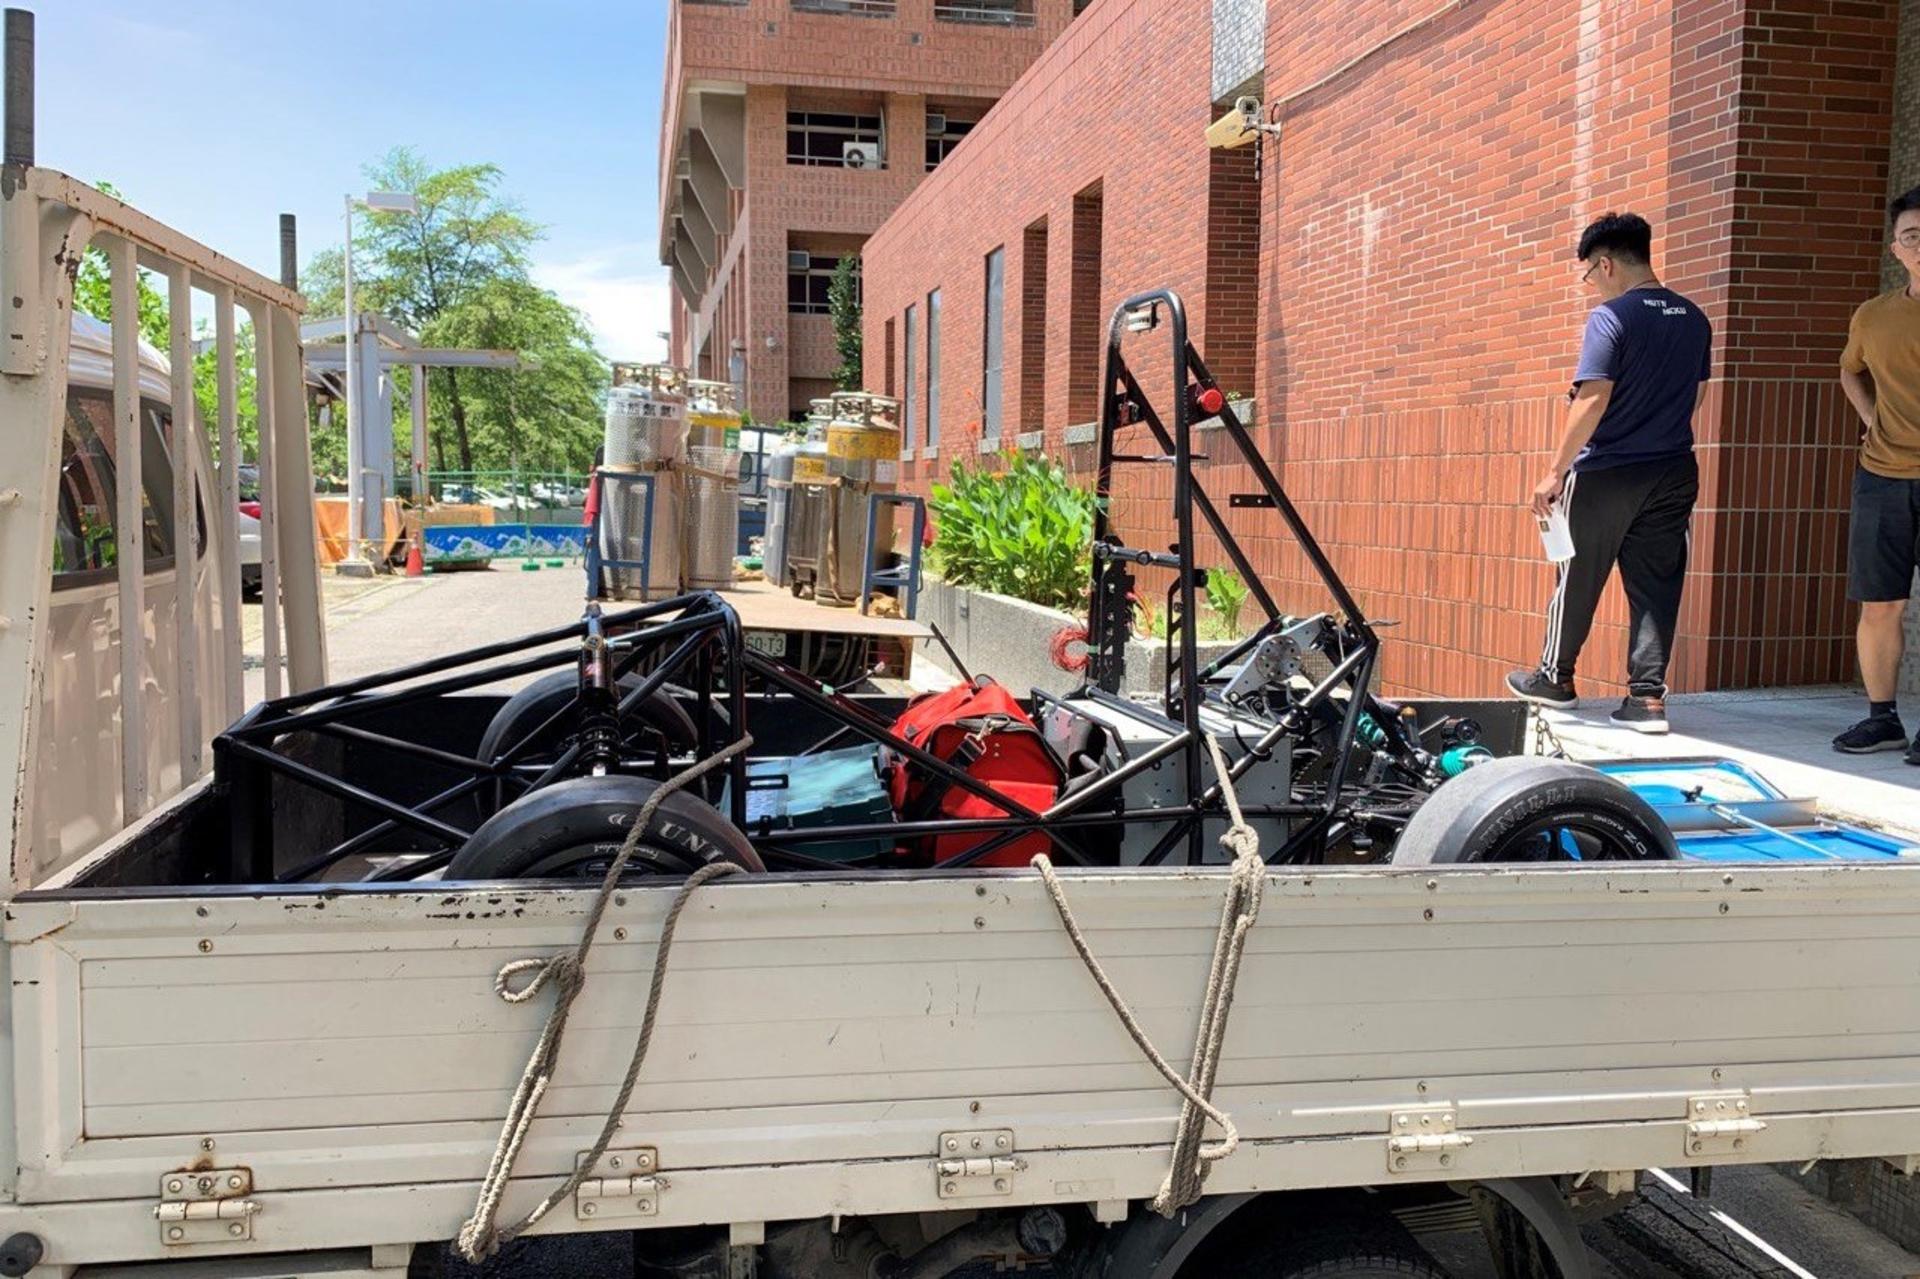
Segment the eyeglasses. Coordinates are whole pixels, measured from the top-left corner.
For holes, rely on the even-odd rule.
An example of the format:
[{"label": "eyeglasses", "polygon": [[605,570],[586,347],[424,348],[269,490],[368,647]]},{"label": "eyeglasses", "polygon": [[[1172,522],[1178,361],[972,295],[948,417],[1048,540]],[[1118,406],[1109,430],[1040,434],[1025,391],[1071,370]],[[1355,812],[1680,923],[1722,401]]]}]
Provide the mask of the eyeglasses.
[{"label": "eyeglasses", "polygon": [[1588,267],[1584,273],[1580,276],[1580,283],[1584,285],[1589,282],[1592,275],[1600,267],[1601,263],[1604,259],[1596,258]]},{"label": "eyeglasses", "polygon": [[1902,247],[1910,250],[1920,248],[1920,228],[1910,228],[1901,232],[1894,237],[1895,241]]}]

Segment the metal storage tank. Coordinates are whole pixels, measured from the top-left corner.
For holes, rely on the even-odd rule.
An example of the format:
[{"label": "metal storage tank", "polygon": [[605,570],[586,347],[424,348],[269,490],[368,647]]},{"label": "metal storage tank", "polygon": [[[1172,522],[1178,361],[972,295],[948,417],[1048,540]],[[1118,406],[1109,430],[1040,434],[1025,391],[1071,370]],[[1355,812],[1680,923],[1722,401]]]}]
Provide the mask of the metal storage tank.
[{"label": "metal storage tank", "polygon": [[779,587],[787,586],[786,540],[787,520],[795,459],[801,446],[800,440],[786,439],[773,450],[768,463],[766,507],[766,528],[763,550],[764,575],[770,584]]},{"label": "metal storage tank", "polygon": [[602,554],[608,558],[638,562],[642,556],[642,528],[646,514],[646,485],[622,480],[623,476],[652,475],[653,503],[648,580],[643,583],[639,569],[612,569],[607,572],[608,589],[616,599],[651,600],[671,597],[681,591],[683,495],[680,474],[688,441],[687,380],[683,371],[665,364],[634,367],[628,380],[611,388],[606,412],[601,484]]},{"label": "metal storage tank", "polygon": [[795,455],[792,486],[789,492],[785,537],[786,583],[796,597],[813,592],[819,575],[829,504],[829,477],[827,467],[827,429],[831,414],[831,401],[823,398],[811,401],[808,434]]},{"label": "metal storage tank", "polygon": [[877,512],[871,547],[867,535],[868,499],[870,493],[890,493],[896,490],[901,444],[897,400],[863,393],[838,393],[833,396],[833,418],[827,429],[828,470],[830,477],[828,536],[815,593],[817,601],[836,606],[857,606],[867,563],[882,567],[893,543],[893,508],[884,505]]},{"label": "metal storage tank", "polygon": [[695,380],[688,382],[688,437],[685,468],[685,585],[690,590],[718,590],[732,587],[738,531],[741,420],[735,388],[728,383]]}]

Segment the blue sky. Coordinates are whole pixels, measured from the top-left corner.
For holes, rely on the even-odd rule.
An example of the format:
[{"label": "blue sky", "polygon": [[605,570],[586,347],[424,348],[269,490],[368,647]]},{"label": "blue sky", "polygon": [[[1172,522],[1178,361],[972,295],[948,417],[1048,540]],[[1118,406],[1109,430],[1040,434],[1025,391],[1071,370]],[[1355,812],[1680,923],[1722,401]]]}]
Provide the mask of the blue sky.
[{"label": "blue sky", "polygon": [[665,270],[657,262],[656,161],[667,0],[591,3],[580,0],[339,0],[322,6],[278,0],[206,0],[178,5],[100,0],[13,0],[37,11],[37,162],[90,181],[111,180],[136,206],[268,275],[278,273],[277,214],[297,214],[303,264],[316,249],[340,244],[342,195],[366,190],[362,166],[402,143],[438,164],[491,161],[504,169],[504,186],[548,232],[534,253],[534,276],[588,314],[603,353],[615,358],[661,359],[656,332],[667,327]]}]

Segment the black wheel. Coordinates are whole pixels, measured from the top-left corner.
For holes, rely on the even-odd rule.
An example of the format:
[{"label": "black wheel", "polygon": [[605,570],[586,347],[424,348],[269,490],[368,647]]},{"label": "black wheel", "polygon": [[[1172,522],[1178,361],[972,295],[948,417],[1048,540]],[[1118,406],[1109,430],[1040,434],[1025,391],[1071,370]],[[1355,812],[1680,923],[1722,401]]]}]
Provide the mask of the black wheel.
[{"label": "black wheel", "polygon": [[[489,818],[467,841],[447,867],[447,879],[574,878],[601,879],[620,848],[635,815],[659,785],[643,777],[609,776],[568,779],[522,797]],[[684,876],[708,862],[725,860],[757,872],[765,867],[744,834],[708,804],[682,790],[669,795],[656,812],[647,833],[628,866],[627,874]]]},{"label": "black wheel", "polygon": [[1359,1250],[1298,1265],[1282,1264],[1282,1268],[1264,1272],[1248,1272],[1248,1279],[1255,1273],[1271,1274],[1272,1279],[1446,1279],[1446,1273],[1427,1259],[1409,1254],[1394,1253],[1378,1254]]},{"label": "black wheel", "polygon": [[[495,714],[477,748],[478,759],[491,760],[543,726],[575,697],[579,684],[578,672],[570,668],[548,673],[516,692]],[[682,753],[693,749],[698,737],[692,718],[663,688],[647,698],[624,723],[623,745],[636,754],[653,753],[664,745],[668,751]],[[572,743],[576,725],[563,722],[543,732],[524,749],[517,762],[536,765],[551,763]],[[477,794],[480,818],[502,807],[491,784]],[[636,674],[622,678],[622,691],[631,691],[645,676]]]},{"label": "black wheel", "polygon": [[[1238,1246],[1236,1259],[1208,1267],[1193,1279],[1211,1279],[1222,1271],[1232,1279],[1448,1279],[1448,1272],[1431,1257],[1400,1222],[1375,1205],[1332,1196],[1315,1196],[1311,1202],[1326,1207],[1326,1216],[1291,1216],[1265,1225],[1268,1239],[1247,1238]],[[1191,1265],[1181,1271],[1181,1279],[1187,1279]]]},{"label": "black wheel", "polygon": [[1394,847],[1391,860],[1394,866],[1492,862],[1573,862],[1676,859],[1679,854],[1672,834],[1647,803],[1624,784],[1590,767],[1561,760],[1521,756],[1492,760],[1443,783],[1417,810]]}]

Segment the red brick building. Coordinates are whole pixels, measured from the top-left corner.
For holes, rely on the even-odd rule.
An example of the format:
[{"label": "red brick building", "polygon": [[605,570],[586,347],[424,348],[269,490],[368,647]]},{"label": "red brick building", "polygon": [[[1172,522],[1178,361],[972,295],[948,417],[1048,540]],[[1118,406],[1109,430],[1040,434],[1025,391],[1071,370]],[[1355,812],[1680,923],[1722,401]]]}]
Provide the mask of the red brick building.
[{"label": "red brick building", "polygon": [[[1673,680],[1677,690],[1833,681],[1851,676],[1851,613],[1844,601],[1845,511],[1858,431],[1835,381],[1850,308],[1878,289],[1889,184],[1915,183],[1911,122],[1895,120],[1896,62],[1916,60],[1890,0],[1096,0],[870,240],[864,260],[868,387],[910,397],[913,487],[999,447],[1038,448],[1086,471],[1107,315],[1125,294],[1164,283],[1186,295],[1198,345],[1228,390],[1252,394],[1255,435],[1374,617],[1396,619],[1385,676],[1399,689],[1488,694],[1506,669],[1536,660],[1551,577],[1522,504],[1562,426],[1564,397],[1588,306],[1571,249],[1584,223],[1608,209],[1636,209],[1656,223],[1659,273],[1706,308],[1716,324],[1715,376],[1697,430],[1704,476]],[[1299,610],[1322,606],[1304,565],[1263,512],[1234,512],[1263,572]],[[1209,152],[1203,130],[1239,92],[1258,94],[1283,132],[1254,148]],[[1128,468],[1115,515],[1136,546],[1166,538],[1165,483]],[[1623,677],[1624,608],[1614,589],[1581,665],[1590,692]]]},{"label": "red brick building", "polygon": [[671,358],[702,376],[744,384],[748,411],[765,422],[803,415],[808,399],[828,393],[837,363],[826,307],[826,284],[841,257],[853,253],[1072,19],[1075,0],[674,0],[670,7],[661,144],[661,252],[673,282]]}]

